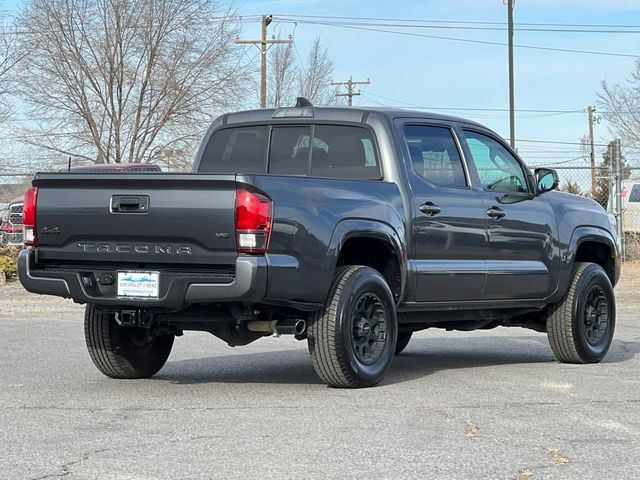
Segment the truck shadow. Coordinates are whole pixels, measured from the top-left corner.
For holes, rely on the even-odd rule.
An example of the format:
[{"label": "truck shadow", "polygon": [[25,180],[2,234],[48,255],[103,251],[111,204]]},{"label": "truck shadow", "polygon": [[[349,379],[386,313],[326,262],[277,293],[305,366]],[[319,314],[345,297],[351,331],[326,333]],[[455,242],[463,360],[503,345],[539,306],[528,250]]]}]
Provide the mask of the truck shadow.
[{"label": "truck shadow", "polygon": [[[395,358],[381,385],[390,385],[419,379],[441,371],[496,366],[557,363],[544,336],[512,337],[470,337],[460,338],[423,338],[413,339],[405,352]],[[241,384],[279,384],[322,385],[314,371],[306,347],[293,350],[260,352],[244,354],[236,354],[185,360],[171,361],[153,378],[180,385],[216,383]],[[612,347],[603,363],[620,363],[633,359],[640,350],[640,342],[614,340]]]}]

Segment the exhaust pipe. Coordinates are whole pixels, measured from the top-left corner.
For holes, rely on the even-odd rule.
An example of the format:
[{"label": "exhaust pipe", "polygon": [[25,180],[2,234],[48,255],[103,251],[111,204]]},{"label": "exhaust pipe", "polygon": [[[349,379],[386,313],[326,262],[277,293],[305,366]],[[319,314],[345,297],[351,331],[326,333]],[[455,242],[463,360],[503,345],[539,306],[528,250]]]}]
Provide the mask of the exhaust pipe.
[{"label": "exhaust pipe", "polygon": [[276,335],[297,335],[295,336],[303,335],[306,331],[306,321],[302,319],[286,319],[288,320],[260,321],[250,321],[246,324],[249,331],[256,332],[272,333]]},{"label": "exhaust pipe", "polygon": [[247,330],[254,332],[273,333],[275,331],[275,327],[278,321],[259,321],[251,321],[247,322]]},{"label": "exhaust pipe", "polygon": [[276,324],[276,328],[275,333],[279,335],[284,334],[290,334],[298,336],[304,334],[306,330],[306,321],[302,319],[295,319],[291,320],[287,320],[281,321]]}]

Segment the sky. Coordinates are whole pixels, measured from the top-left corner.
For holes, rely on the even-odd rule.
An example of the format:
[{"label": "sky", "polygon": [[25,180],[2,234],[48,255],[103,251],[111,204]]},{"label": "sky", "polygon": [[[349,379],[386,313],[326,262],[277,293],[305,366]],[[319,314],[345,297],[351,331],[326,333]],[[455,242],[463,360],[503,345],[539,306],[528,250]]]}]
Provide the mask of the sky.
[{"label": "sky", "polygon": [[[313,40],[318,36],[334,62],[334,81],[370,80],[371,84],[360,88],[361,95],[354,98],[354,105],[412,107],[464,117],[487,125],[505,138],[509,139],[508,88],[507,9],[502,0],[393,0],[234,0],[235,7],[244,20],[240,22],[242,38],[260,38],[259,14],[274,14],[274,21],[269,27],[269,35],[293,36],[298,61],[303,61]],[[610,56],[515,47],[515,96],[517,149],[530,166],[553,165],[586,166],[588,161],[578,142],[588,133],[587,106],[595,104],[604,79],[610,84],[625,83],[640,55],[640,0],[516,0],[514,15],[516,25],[515,44],[561,49],[586,50],[631,55]],[[581,33],[554,31],[525,31],[542,27],[525,24],[548,24],[611,25],[610,31],[625,27],[634,33]],[[596,110],[596,158],[600,159],[605,146],[614,136]],[[365,18],[384,20],[390,26],[353,25]],[[403,20],[421,24],[448,28],[402,28]],[[18,8],[21,0],[4,0],[3,8],[10,11]],[[433,38],[429,35],[503,44],[497,45]],[[369,28],[423,35],[415,36],[365,30]],[[329,16],[354,18],[319,19],[315,16]],[[321,24],[347,22],[341,26]],[[247,46],[248,51],[258,52],[253,46]],[[629,160],[640,166],[639,158]],[[470,22],[453,24],[441,22]]]},{"label": "sky", "polygon": [[[245,16],[273,14],[275,19],[268,32],[284,37],[292,33],[298,51],[303,59],[314,37],[319,36],[335,64],[334,81],[370,79],[371,84],[360,88],[362,95],[354,98],[354,105],[416,106],[475,120],[492,128],[505,138],[509,138],[508,51],[507,46],[480,44],[432,38],[417,37],[318,24],[363,21],[352,19],[319,20],[305,15],[390,19],[387,23],[398,24],[400,20],[427,21],[494,22],[501,24],[467,24],[463,26],[507,28],[507,9],[502,0],[425,0],[421,1],[337,0],[247,0],[237,3],[238,14]],[[578,142],[588,131],[587,106],[595,104],[603,81],[613,84],[625,82],[634,68],[636,58],[514,48],[516,139],[577,143],[573,145],[517,141],[518,150],[529,164],[551,164],[576,158],[567,165],[588,165]],[[640,56],[640,1],[610,0],[517,0],[514,11],[515,44],[579,50],[587,50]],[[371,28],[501,43],[507,43],[506,30],[409,28],[365,26]],[[540,27],[521,25],[526,23],[635,25],[634,33],[619,34],[525,31],[519,29]],[[595,125],[596,143],[605,144],[615,137],[601,118]],[[242,37],[259,39],[260,23],[247,21],[242,23]],[[517,111],[519,110],[572,111],[571,113]],[[297,25],[286,21],[297,16]],[[604,147],[599,145],[597,153],[599,159]],[[478,111],[489,108],[503,111]]]}]

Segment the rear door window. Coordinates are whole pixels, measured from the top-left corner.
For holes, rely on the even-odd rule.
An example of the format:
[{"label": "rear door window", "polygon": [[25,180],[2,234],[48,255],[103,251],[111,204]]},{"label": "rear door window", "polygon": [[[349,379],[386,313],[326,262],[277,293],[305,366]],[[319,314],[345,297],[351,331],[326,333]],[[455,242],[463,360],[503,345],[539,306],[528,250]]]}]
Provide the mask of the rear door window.
[{"label": "rear door window", "polygon": [[374,146],[374,140],[369,130],[360,127],[317,125],[314,130],[314,139],[311,160],[311,176],[342,179],[381,179],[382,173]]},{"label": "rear door window", "polygon": [[421,125],[408,125],[403,128],[415,173],[435,184],[450,187],[467,187],[466,179],[460,155],[452,134],[450,128]]}]

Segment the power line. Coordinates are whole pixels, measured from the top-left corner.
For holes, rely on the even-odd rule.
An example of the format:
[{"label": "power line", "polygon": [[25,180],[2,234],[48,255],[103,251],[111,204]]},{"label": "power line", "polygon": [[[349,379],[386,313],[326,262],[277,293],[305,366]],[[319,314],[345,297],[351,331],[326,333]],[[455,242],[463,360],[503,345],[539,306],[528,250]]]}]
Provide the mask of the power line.
[{"label": "power line", "polygon": [[[487,31],[506,31],[509,27],[483,25],[479,26],[455,24],[448,24],[441,23],[437,24],[419,23],[394,23],[386,22],[348,21],[331,21],[332,24],[339,25],[359,26],[404,28],[423,29],[446,30],[464,30]],[[535,32],[578,33],[622,34],[640,34],[640,30],[601,29],[587,28],[562,28],[556,27],[552,28],[538,27],[529,27],[525,26],[516,28],[518,31],[527,32]],[[303,23],[308,22],[295,16],[292,16],[286,19],[279,16],[280,21],[299,21]]]},{"label": "power line", "polygon": [[[451,37],[393,30],[353,25],[341,24],[333,22],[302,20],[298,19],[297,22],[301,23],[327,26],[357,30],[391,34],[419,38],[428,38],[476,44],[500,46],[508,46],[507,43],[483,40],[477,40],[455,37]],[[534,45],[514,44],[513,46],[517,48],[546,51],[552,51],[566,53],[572,53],[631,58],[640,58],[640,55],[621,53],[573,49],[553,47],[549,47]],[[280,17],[280,21],[285,21],[294,22],[294,20],[288,20]]]},{"label": "power line", "polygon": [[[297,48],[296,42],[294,40],[293,45],[294,49],[298,59],[300,68],[304,70],[304,63],[298,49]],[[295,33],[297,29],[297,23],[295,23],[293,32],[292,37],[295,38]]]},{"label": "power line", "polygon": [[[420,106],[395,99],[368,91],[365,95],[367,96],[371,95],[377,97],[410,107],[418,109],[443,110],[466,111],[477,111],[500,112],[507,112],[510,110],[506,108],[466,107],[448,107],[426,106]],[[569,110],[553,109],[516,109],[517,112],[532,113],[563,113],[561,114],[570,113],[585,113],[584,109]]]},{"label": "power line", "polygon": [[[314,15],[310,15],[298,14],[294,15],[284,14],[274,14],[274,16],[281,17],[310,18],[328,19],[351,20],[380,21],[409,22],[438,23],[460,24],[499,25],[505,25],[504,22],[485,21],[457,20],[429,19],[374,17],[346,16]],[[549,23],[516,22],[515,26],[538,26],[561,27],[584,27],[621,28],[640,28],[640,25],[604,24],[581,24]]]},{"label": "power line", "polygon": [[[578,157],[567,160],[556,162],[552,162],[538,163],[537,166],[550,166],[566,164],[580,160],[585,160],[585,156],[580,156],[582,157]],[[527,157],[525,156],[524,156],[525,160]]]},{"label": "power line", "polygon": [[[582,145],[582,142],[555,141],[548,140],[528,139],[518,139],[516,140],[520,142],[537,143],[562,144],[563,145]],[[594,143],[595,146],[608,146],[608,144],[602,143]]]},{"label": "power line", "polygon": [[[582,146],[582,142],[554,141],[550,140],[530,139],[516,139],[517,142],[532,143],[535,145],[526,145],[520,148],[535,148],[539,146],[534,144],[546,144],[569,145],[573,145]],[[490,109],[480,108],[472,109],[474,108],[450,107],[418,107],[408,104],[406,105],[413,108],[428,109],[433,110],[437,109],[450,110],[464,110],[495,111],[508,111],[508,109]],[[395,101],[399,103],[406,103],[383,96],[369,92],[364,96],[373,95],[385,99]],[[531,110],[547,112],[549,110],[529,109],[515,110],[518,111],[533,111]],[[609,144],[594,143],[595,146],[606,146]],[[573,113],[579,111],[558,111],[561,112],[569,112]],[[580,110],[582,114],[585,110]],[[380,103],[373,100],[376,103]]]},{"label": "power line", "polygon": [[[421,110],[440,110],[463,111],[498,112],[508,112],[509,108],[477,107],[454,107],[432,106],[421,106],[368,91],[362,94],[366,96],[372,96],[384,99],[402,105],[397,105],[379,104],[391,107],[406,108],[408,107]],[[516,109],[515,112],[530,113],[570,114],[586,114],[589,112],[585,109],[534,109],[526,108],[524,109]],[[615,113],[623,113],[628,114],[637,112],[625,111],[619,111]],[[600,111],[600,113],[606,114],[613,113],[608,111]]]}]

